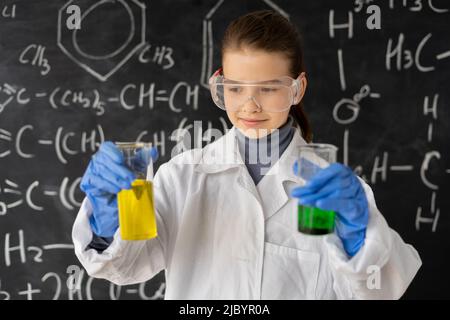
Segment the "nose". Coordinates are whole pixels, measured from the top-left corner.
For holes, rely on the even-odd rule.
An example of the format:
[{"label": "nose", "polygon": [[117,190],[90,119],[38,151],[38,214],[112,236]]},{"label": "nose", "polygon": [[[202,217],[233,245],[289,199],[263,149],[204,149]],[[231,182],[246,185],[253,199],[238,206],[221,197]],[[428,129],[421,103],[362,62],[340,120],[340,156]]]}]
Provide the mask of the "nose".
[{"label": "nose", "polygon": [[261,107],[253,96],[250,96],[243,105],[242,107],[242,111],[245,112],[250,113],[254,112],[261,111]]}]

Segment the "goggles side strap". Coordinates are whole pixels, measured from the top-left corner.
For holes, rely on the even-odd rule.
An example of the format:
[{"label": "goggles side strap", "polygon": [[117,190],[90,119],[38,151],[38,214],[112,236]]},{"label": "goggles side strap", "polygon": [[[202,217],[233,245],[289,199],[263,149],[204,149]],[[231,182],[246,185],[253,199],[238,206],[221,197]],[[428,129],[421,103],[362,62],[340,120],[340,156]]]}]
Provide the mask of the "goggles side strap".
[{"label": "goggles side strap", "polygon": [[210,77],[209,81],[210,85],[218,75],[221,75],[223,69],[221,66],[220,68],[216,70],[212,76]]},{"label": "goggles side strap", "polygon": [[302,87],[301,83],[299,79],[296,79],[294,80],[295,84],[295,91],[294,100],[294,104],[298,104],[300,102],[299,97],[301,93],[301,87]]}]

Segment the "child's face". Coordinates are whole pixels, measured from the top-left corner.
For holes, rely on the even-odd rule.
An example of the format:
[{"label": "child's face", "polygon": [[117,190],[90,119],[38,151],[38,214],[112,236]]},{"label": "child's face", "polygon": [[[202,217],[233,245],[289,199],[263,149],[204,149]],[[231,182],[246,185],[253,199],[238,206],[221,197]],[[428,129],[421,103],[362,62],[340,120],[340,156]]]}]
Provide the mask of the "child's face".
[{"label": "child's face", "polygon": [[[225,78],[237,81],[264,81],[276,79],[285,76],[291,76],[289,70],[289,60],[281,53],[268,52],[261,50],[256,50],[248,48],[244,48],[241,50],[229,50],[224,53],[222,62],[223,72]],[[281,126],[288,120],[289,109],[281,112],[268,112],[260,109],[251,98],[236,111],[226,111],[229,118],[233,125],[239,129],[247,136],[253,138],[257,138],[265,136]],[[306,79],[302,76],[302,91],[301,95],[302,97],[306,86]],[[244,119],[263,120],[259,122],[253,123],[246,122]]]}]

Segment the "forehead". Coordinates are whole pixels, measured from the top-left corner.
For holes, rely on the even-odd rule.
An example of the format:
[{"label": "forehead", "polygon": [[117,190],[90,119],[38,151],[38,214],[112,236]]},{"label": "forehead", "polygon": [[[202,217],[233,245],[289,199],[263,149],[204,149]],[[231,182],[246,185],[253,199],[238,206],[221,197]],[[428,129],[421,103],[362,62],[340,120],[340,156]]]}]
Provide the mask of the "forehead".
[{"label": "forehead", "polygon": [[289,67],[289,60],[280,52],[270,52],[259,50],[244,49],[240,50],[228,50],[224,52],[222,64],[225,78],[237,81],[267,81],[285,76],[290,76]]}]

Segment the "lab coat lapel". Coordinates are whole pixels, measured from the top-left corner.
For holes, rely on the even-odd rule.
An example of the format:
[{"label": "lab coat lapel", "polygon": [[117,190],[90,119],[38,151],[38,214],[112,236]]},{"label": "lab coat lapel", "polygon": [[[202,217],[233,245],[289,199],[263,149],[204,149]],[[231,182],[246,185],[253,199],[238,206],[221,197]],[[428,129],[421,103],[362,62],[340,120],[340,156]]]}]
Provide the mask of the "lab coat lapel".
[{"label": "lab coat lapel", "polygon": [[289,145],[275,164],[270,169],[257,185],[258,192],[261,197],[264,210],[265,220],[269,219],[274,214],[280,210],[288,201],[291,197],[288,193],[289,185],[304,185],[304,180],[294,174],[293,169],[293,165],[297,158],[300,146],[306,144],[306,142],[301,136],[299,128],[295,127],[295,133]]},{"label": "lab coat lapel", "polygon": [[232,127],[225,135],[201,149],[202,156],[196,165],[195,171],[206,173],[215,173],[224,171],[233,168],[246,166],[245,164],[240,156],[235,135],[235,127]]},{"label": "lab coat lapel", "polygon": [[195,170],[204,173],[215,173],[238,167],[239,170],[235,181],[242,187],[249,191],[258,201],[262,205],[266,220],[283,207],[288,201],[290,197],[287,191],[288,184],[304,184],[304,180],[294,174],[293,169],[293,165],[298,155],[298,147],[307,143],[302,137],[300,130],[296,125],[294,135],[289,145],[280,157],[256,186],[246,168],[239,151],[235,134],[236,128],[233,126],[224,136],[205,147],[200,161],[197,165]]},{"label": "lab coat lapel", "polygon": [[204,173],[210,174],[217,173],[236,168],[236,175],[235,173],[233,184],[226,187],[233,188],[237,185],[249,191],[260,204],[261,202],[258,192],[241,156],[239,150],[238,143],[235,132],[236,128],[233,126],[225,135],[216,141],[206,146],[202,151],[202,155],[199,162],[194,170]]}]

